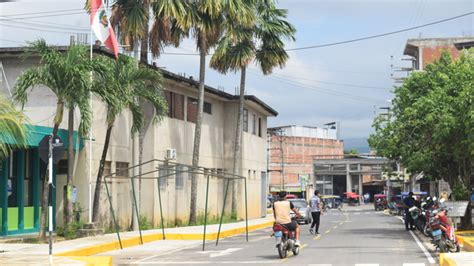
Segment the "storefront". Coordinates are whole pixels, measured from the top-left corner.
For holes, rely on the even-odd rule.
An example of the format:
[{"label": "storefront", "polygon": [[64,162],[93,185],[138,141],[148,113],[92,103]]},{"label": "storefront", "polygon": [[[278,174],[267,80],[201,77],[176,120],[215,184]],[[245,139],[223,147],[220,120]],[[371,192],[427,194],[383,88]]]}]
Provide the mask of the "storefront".
[{"label": "storefront", "polygon": [[[39,231],[41,209],[40,205],[42,192],[46,170],[46,164],[42,162],[39,156],[38,144],[44,136],[48,135],[52,132],[52,128],[39,126],[28,126],[29,131],[28,142],[28,149],[24,150],[16,150],[7,158],[0,162],[0,236],[30,233]],[[57,135],[67,144],[67,130],[59,130]],[[53,211],[56,212],[56,190],[52,191]],[[53,170],[53,186],[56,182],[56,165]],[[52,223],[55,225],[55,218]],[[57,216],[53,213],[53,217]],[[75,140],[77,135],[75,133]]]}]

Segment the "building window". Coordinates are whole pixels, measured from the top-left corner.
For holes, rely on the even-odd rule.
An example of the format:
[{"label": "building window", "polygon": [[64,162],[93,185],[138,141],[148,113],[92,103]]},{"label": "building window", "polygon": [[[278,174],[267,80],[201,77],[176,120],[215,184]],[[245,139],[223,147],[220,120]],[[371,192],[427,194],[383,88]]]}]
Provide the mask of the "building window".
[{"label": "building window", "polygon": [[262,137],[262,119],[260,118],[258,118],[258,136],[261,137]]},{"label": "building window", "polygon": [[184,95],[183,95],[169,91],[165,91],[165,98],[167,102],[168,106],[168,115],[170,118],[181,119],[179,120],[184,120]]},{"label": "building window", "polygon": [[212,114],[212,104],[207,102],[205,102],[204,101],[203,112],[208,114]]},{"label": "building window", "polygon": [[243,131],[248,132],[248,110],[244,108],[243,111]]},{"label": "building window", "polygon": [[118,176],[125,177],[129,177],[129,163],[127,162],[116,162],[116,175]]},{"label": "building window", "polygon": [[107,176],[111,174],[111,161],[105,161],[104,163],[104,167],[103,171],[102,176]]},{"label": "building window", "polygon": [[168,169],[169,166],[164,165],[166,164],[162,164],[160,165],[159,166],[159,172],[158,170],[159,175],[158,180],[159,184],[159,188],[163,190],[166,189],[170,171]]},{"label": "building window", "polygon": [[255,114],[252,114],[252,134],[256,135],[257,134],[256,130],[257,131],[256,123],[257,119]]},{"label": "building window", "polygon": [[197,119],[198,103],[198,102],[196,99],[189,97],[187,99],[187,121],[189,122],[196,123]]},{"label": "building window", "polygon": [[178,165],[176,168],[176,179],[175,183],[176,189],[183,189],[184,185],[184,177],[187,173],[183,171],[187,171],[187,167],[182,165]]}]

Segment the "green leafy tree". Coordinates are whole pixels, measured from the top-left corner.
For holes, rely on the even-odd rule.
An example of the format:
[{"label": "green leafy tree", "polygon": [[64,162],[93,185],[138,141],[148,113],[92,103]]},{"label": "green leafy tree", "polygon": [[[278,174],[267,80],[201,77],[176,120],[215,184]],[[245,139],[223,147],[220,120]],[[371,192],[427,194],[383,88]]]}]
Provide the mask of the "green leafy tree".
[{"label": "green leafy tree", "polygon": [[[459,59],[453,60],[449,54],[444,52],[438,61],[426,67],[426,71],[412,73],[402,86],[395,89],[395,97],[393,101],[393,108],[388,116],[381,116],[375,119],[374,123],[375,133],[369,137],[369,144],[376,150],[377,154],[399,162],[410,172],[414,173],[421,172],[432,180],[445,179],[456,192],[452,196],[461,195],[457,200],[467,200],[465,192],[473,186],[474,130],[474,55],[472,51],[463,53]],[[470,207],[468,213],[463,221],[464,226],[470,226]]]},{"label": "green leafy tree", "polygon": [[107,106],[107,130],[99,168],[96,180],[93,208],[93,222],[99,222],[99,204],[104,166],[110,141],[111,133],[117,118],[123,111],[127,109],[131,112],[133,120],[131,131],[134,133],[138,132],[143,125],[144,115],[143,111],[139,103],[136,99],[139,97],[151,103],[155,109],[154,118],[155,123],[159,119],[166,113],[167,107],[162,95],[162,79],[161,74],[157,71],[144,66],[138,66],[136,60],[127,56],[120,55],[117,60],[112,60],[103,56],[96,60],[102,67],[105,71],[101,75],[97,75],[94,79],[92,90]]},{"label": "green leafy tree", "polygon": [[[225,19],[225,33],[218,43],[214,54],[211,59],[210,66],[224,74],[230,71],[240,71],[240,83],[239,102],[234,144],[233,174],[241,174],[238,170],[239,168],[242,139],[243,112],[245,99],[246,69],[249,64],[253,61],[257,64],[265,75],[271,74],[275,67],[283,68],[289,57],[284,48],[284,39],[290,40],[294,40],[295,29],[291,24],[286,21],[287,14],[287,10],[277,8],[276,2],[272,0],[266,1],[257,1],[252,9],[255,13],[255,22],[250,25],[239,23],[231,18]],[[232,213],[236,213],[237,209],[237,187],[234,183],[232,197]]]},{"label": "green leafy tree", "polygon": [[[88,100],[90,85],[90,71],[94,70],[94,66],[90,61],[87,47],[75,45],[70,46],[64,53],[55,48],[48,46],[44,40],[38,40],[29,47],[27,53],[28,57],[39,56],[40,60],[39,66],[28,69],[19,76],[14,91],[14,100],[23,105],[28,101],[28,94],[29,90],[37,88],[38,85],[43,85],[57,96],[56,110],[52,134],[56,136],[60,125],[63,119],[64,108],[68,108],[71,118],[75,107],[79,108],[81,115],[81,121],[79,127],[79,134],[86,135],[90,127],[92,119],[92,114]],[[68,168],[67,183],[68,191],[72,191],[72,164],[73,159],[71,155],[73,148],[72,138],[73,130],[69,127],[68,133],[69,143]],[[66,226],[72,219],[72,202],[70,196],[70,192],[66,198],[65,219]],[[46,177],[42,197],[42,211],[47,209],[48,187]],[[40,239],[44,239],[44,230],[46,218],[46,211],[43,211],[41,215],[40,234]]]},{"label": "green leafy tree", "polygon": [[27,133],[27,129],[23,124],[28,121],[22,111],[17,111],[12,103],[7,99],[0,94],[0,161],[4,160],[5,158],[9,156],[14,149],[22,148],[26,148]]}]

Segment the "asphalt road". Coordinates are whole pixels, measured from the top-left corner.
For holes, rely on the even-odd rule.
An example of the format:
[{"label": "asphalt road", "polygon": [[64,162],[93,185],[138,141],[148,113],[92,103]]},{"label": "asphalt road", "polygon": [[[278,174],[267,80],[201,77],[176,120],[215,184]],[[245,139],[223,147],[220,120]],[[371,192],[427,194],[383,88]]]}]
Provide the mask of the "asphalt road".
[{"label": "asphalt road", "polygon": [[[397,217],[389,216],[381,212],[375,212],[372,208],[352,207],[342,211],[333,210],[321,216],[320,236],[311,235],[308,231],[309,225],[301,225],[302,231],[301,239],[302,247],[299,256],[291,256],[285,259],[279,259],[274,238],[270,237],[272,232],[270,228],[249,233],[249,242],[246,242],[245,235],[241,235],[221,240],[216,247],[214,242],[209,241],[203,253],[200,241],[180,241],[170,242],[168,251],[157,253],[153,247],[152,243],[132,249],[127,249],[110,253],[114,258],[114,263],[123,264],[146,265],[212,265],[216,264],[239,265],[261,265],[265,264],[272,265],[280,264],[295,265],[312,265],[316,266],[343,265],[373,266],[380,265],[418,266],[435,264],[434,255],[428,252],[412,233],[405,231],[404,226]],[[158,241],[162,246],[164,241]]]}]

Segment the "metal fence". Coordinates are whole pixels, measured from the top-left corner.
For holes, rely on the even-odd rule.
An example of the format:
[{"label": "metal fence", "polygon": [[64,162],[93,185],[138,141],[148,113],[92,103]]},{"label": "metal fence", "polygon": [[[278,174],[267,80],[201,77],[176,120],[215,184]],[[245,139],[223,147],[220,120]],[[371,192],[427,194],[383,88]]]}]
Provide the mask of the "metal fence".
[{"label": "metal fence", "polygon": [[[202,249],[204,252],[206,243],[206,234],[208,218],[209,192],[209,186],[210,178],[214,177],[222,180],[225,185],[225,189],[221,213],[219,219],[219,227],[216,241],[216,245],[218,245],[223,220],[225,211],[227,198],[231,181],[237,181],[244,182],[245,221],[246,227],[246,239],[248,242],[248,223],[247,188],[247,181],[245,177],[228,173],[224,171],[220,172],[212,171],[212,169],[198,166],[198,167],[189,165],[176,163],[168,160],[153,159],[134,166],[119,170],[103,177],[111,214],[114,226],[121,249],[123,248],[118,225],[117,218],[113,205],[110,190],[106,180],[129,179],[132,192],[132,202],[135,216],[138,223],[138,228],[140,239],[140,243],[143,244],[143,240],[142,231],[139,224],[140,218],[140,213],[137,201],[137,194],[134,180],[152,180],[157,182],[157,191],[160,210],[161,227],[163,239],[166,239],[164,224],[163,207],[162,203],[161,186],[165,178],[179,174],[187,173],[197,178],[200,176],[205,176],[206,184],[204,218],[203,238]],[[122,173],[141,167],[153,165],[154,164],[160,165],[149,171],[129,177]],[[181,185],[176,182],[176,186]],[[178,182],[184,182],[182,180]]]}]

